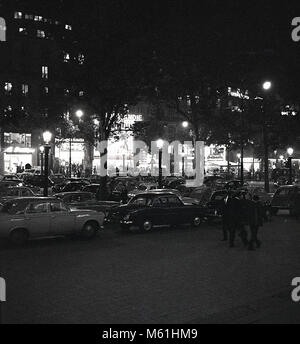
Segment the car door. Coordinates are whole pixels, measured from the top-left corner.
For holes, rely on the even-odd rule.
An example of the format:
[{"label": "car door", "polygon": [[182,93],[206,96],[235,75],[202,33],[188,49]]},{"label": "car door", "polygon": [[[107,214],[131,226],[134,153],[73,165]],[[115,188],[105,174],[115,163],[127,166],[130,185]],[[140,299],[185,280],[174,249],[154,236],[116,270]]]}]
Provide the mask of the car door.
[{"label": "car door", "polygon": [[71,233],[75,231],[75,215],[70,212],[70,210],[63,202],[57,201],[54,201],[50,202],[50,229],[52,234],[64,234]]},{"label": "car door", "polygon": [[160,196],[159,199],[161,204],[160,209],[161,209],[159,218],[156,220],[161,223],[159,224],[166,225],[171,225],[176,223],[178,219],[177,213],[176,212],[176,208],[175,208],[169,204],[169,196]]},{"label": "car door", "polygon": [[189,222],[191,222],[192,213],[192,208],[188,206],[184,206],[182,202],[178,197],[174,195],[167,196],[168,200],[168,204],[170,220],[171,224],[181,224]]},{"label": "car door", "polygon": [[30,236],[46,236],[50,234],[50,224],[49,203],[47,202],[31,202],[27,207],[25,211],[25,224],[30,233]]}]

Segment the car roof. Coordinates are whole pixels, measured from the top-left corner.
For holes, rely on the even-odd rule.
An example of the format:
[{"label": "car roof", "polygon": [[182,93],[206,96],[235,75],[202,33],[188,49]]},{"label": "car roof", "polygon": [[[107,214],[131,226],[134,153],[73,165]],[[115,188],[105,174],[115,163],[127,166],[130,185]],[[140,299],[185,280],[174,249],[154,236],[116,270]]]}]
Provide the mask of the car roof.
[{"label": "car roof", "polygon": [[25,197],[27,196],[23,197],[17,197],[12,200],[15,201],[19,200],[38,201],[45,201],[56,200],[56,198],[52,197],[46,197],[40,196],[36,197],[30,196]]},{"label": "car roof", "polygon": [[83,191],[76,191],[72,192],[64,192],[56,194],[57,197],[57,195],[60,196],[76,195],[92,195],[92,193]]},{"label": "car roof", "polygon": [[137,195],[136,196],[136,197],[141,196],[156,196],[160,195],[158,196],[171,195],[175,195],[176,197],[176,194],[170,191],[163,191],[165,192],[154,190],[149,190],[151,191],[144,192]]}]

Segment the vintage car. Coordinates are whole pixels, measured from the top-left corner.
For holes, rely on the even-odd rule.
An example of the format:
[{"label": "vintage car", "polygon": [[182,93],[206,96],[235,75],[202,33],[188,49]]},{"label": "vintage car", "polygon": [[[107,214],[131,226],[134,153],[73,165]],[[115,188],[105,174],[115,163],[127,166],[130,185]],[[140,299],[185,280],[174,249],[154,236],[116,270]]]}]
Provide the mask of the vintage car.
[{"label": "vintage car", "polygon": [[131,230],[133,229],[137,229],[148,232],[154,227],[171,226],[185,224],[189,224],[196,227],[200,225],[203,219],[203,212],[201,207],[192,205],[185,205],[178,196],[172,193],[165,192],[155,192],[153,191],[137,195],[130,200],[127,204],[111,209],[108,215],[108,219],[119,220],[119,221],[122,228]]},{"label": "vintage car", "polygon": [[34,197],[36,196],[33,191],[29,187],[19,186],[14,186],[6,188],[3,192],[0,192],[0,202],[2,203],[8,200],[20,197]]},{"label": "vintage car", "polygon": [[98,230],[102,228],[104,219],[104,213],[90,210],[77,210],[71,208],[58,199],[50,197],[23,197],[5,202],[1,207],[0,214],[0,239],[9,239],[14,245],[22,245],[26,243],[28,239],[39,237],[44,237],[58,235],[80,235],[84,238],[93,238]]},{"label": "vintage car", "polygon": [[118,202],[110,201],[98,201],[95,197],[95,195],[89,192],[64,192],[66,193],[62,193],[56,194],[53,196],[61,200],[72,208],[81,209],[85,209],[94,210],[100,212],[106,213],[111,207],[118,206],[119,204]]},{"label": "vintage car", "polygon": [[141,193],[151,191],[149,190],[153,190],[157,188],[157,185],[152,183],[142,183],[138,185],[135,188],[129,192],[128,193],[128,197],[131,198]]},{"label": "vintage car", "polygon": [[277,214],[278,210],[289,210],[290,214],[293,215],[292,212],[292,207],[294,200],[295,195],[300,193],[300,187],[296,185],[284,185],[286,186],[281,186],[277,189],[272,198],[271,203],[271,212],[274,216],[275,215]]}]

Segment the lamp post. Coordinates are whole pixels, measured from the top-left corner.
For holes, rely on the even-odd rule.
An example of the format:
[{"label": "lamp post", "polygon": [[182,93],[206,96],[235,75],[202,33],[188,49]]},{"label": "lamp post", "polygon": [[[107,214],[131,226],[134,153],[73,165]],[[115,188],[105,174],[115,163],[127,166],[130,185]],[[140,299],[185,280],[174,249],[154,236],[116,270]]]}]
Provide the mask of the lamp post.
[{"label": "lamp post", "polygon": [[241,157],[241,153],[237,153],[238,163],[238,178],[240,174],[240,165]]},{"label": "lamp post", "polygon": [[162,187],[162,151],[163,145],[164,143],[162,139],[158,139],[157,142],[157,146],[159,150],[159,171],[158,184],[158,188],[161,189]]},{"label": "lamp post", "polygon": [[[69,178],[73,177],[72,176],[72,134],[69,139]],[[82,119],[83,115],[84,117],[84,112],[80,109],[79,109],[75,111],[75,114],[78,119],[78,123],[81,123]],[[74,130],[76,133],[76,128]]]},{"label": "lamp post", "polygon": [[[267,128],[266,117],[266,103],[264,100],[263,109],[263,134],[264,154],[264,181],[265,191],[268,192],[270,191],[269,184],[269,144]],[[272,87],[272,83],[269,81],[265,81],[262,86],[263,90],[267,93]]]},{"label": "lamp post", "polygon": [[292,156],[294,151],[292,147],[289,147],[287,150],[288,155],[289,155],[288,159],[289,175],[289,185],[292,185],[293,181],[292,174]]},{"label": "lamp post", "polygon": [[47,197],[48,197],[48,185],[49,167],[49,154],[50,148],[51,148],[49,144],[52,138],[52,136],[51,132],[47,131],[46,130],[43,134],[43,139],[45,143],[44,148],[45,153],[44,172],[44,196]]},{"label": "lamp post", "polygon": [[43,175],[44,171],[43,172],[44,168],[44,154],[45,148],[46,147],[42,146],[40,148],[40,159],[41,171],[41,175]]}]

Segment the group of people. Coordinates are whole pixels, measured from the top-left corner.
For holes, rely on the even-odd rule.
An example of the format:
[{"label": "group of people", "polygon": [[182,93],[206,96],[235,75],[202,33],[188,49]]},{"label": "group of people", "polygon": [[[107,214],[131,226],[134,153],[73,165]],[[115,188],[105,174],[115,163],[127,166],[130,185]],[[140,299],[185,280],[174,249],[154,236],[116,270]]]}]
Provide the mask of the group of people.
[{"label": "group of people", "polygon": [[236,235],[239,235],[244,245],[250,250],[254,250],[261,246],[261,242],[258,238],[258,233],[259,227],[263,226],[265,215],[265,211],[263,205],[260,203],[259,196],[255,195],[251,198],[246,192],[228,191],[228,195],[224,199],[221,211],[222,217],[222,221],[223,241],[229,241],[229,247],[234,247]]}]

